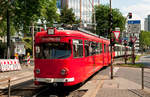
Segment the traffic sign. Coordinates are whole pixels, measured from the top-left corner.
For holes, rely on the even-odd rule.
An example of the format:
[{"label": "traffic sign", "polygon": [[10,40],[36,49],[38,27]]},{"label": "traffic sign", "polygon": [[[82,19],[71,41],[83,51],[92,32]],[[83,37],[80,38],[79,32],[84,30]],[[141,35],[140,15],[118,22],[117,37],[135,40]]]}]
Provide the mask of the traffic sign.
[{"label": "traffic sign", "polygon": [[133,43],[137,40],[137,37],[135,36],[131,36],[130,39]]},{"label": "traffic sign", "polygon": [[115,27],[115,31],[120,31],[120,28],[119,27]]},{"label": "traffic sign", "polygon": [[140,33],[141,29],[141,21],[139,20],[130,20],[128,21],[128,25],[127,32],[130,33]]},{"label": "traffic sign", "polygon": [[111,31],[113,32],[116,39],[118,41],[120,35],[120,31]]}]

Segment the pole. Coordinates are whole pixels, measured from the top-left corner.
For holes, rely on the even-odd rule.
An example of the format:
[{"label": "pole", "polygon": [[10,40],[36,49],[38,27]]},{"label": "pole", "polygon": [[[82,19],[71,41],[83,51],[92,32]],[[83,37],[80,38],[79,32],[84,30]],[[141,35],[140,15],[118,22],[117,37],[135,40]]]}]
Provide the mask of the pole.
[{"label": "pole", "polygon": [[32,23],[32,35],[33,47],[33,51],[32,49],[33,53],[32,51],[33,55],[32,53],[33,59],[33,63],[34,61],[34,55],[35,57],[34,48],[34,39],[35,41],[34,36],[34,23]]},{"label": "pole", "polygon": [[[110,48],[111,52],[111,65],[110,63],[111,70],[110,68],[111,75],[111,79],[113,79],[113,71],[112,58],[113,58],[112,55],[112,30],[111,25],[112,25],[110,20],[110,38],[111,50]],[[111,1],[111,0],[110,1],[110,14],[112,14]]]},{"label": "pole", "polygon": [[135,64],[135,59],[134,48],[135,50],[134,46],[134,43],[133,41],[132,50],[132,64]]},{"label": "pole", "polygon": [[82,24],[81,18],[82,20],[82,0],[80,0],[80,28]]},{"label": "pole", "polygon": [[10,90],[11,92],[10,88],[11,89],[10,83],[11,85],[10,81],[10,77],[8,80],[8,97],[12,97],[10,95]]},{"label": "pole", "polygon": [[141,73],[142,77],[142,89],[144,89],[144,67],[140,68],[142,69],[142,75]]},{"label": "pole", "polygon": [[96,14],[94,7],[94,0],[92,0],[92,10],[94,18],[94,32],[96,35],[96,18],[95,14]]},{"label": "pole", "polygon": [[125,64],[127,64],[127,48],[125,44]]},{"label": "pole", "polygon": [[9,10],[7,8],[7,59],[10,59],[10,21],[9,14]]},{"label": "pole", "polygon": [[98,0],[98,5],[100,5],[100,0]]}]

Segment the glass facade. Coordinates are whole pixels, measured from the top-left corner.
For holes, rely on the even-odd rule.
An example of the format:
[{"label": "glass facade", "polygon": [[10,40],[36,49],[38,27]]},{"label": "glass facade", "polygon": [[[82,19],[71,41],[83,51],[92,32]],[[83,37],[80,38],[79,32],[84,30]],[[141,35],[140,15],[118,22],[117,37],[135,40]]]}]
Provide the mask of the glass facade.
[{"label": "glass facade", "polygon": [[[98,5],[99,4],[99,0],[81,0],[81,19],[83,23],[92,23],[92,8],[93,10],[92,3],[94,5]],[[68,8],[72,8],[74,13],[75,13],[76,18],[79,19],[80,19],[80,0],[57,0],[57,5],[58,9],[61,9],[61,7],[67,4],[68,4]]]},{"label": "glass facade", "polygon": [[57,0],[57,8],[60,9],[61,9],[61,0]]},{"label": "glass facade", "polygon": [[150,31],[150,15],[148,15],[148,31]]}]

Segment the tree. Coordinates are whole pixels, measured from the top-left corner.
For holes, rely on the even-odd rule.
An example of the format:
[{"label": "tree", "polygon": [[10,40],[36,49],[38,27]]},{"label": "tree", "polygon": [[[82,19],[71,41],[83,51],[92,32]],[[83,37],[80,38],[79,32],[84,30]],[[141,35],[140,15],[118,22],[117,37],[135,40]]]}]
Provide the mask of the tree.
[{"label": "tree", "polygon": [[64,7],[61,11],[60,19],[60,23],[67,24],[77,24],[81,21],[78,20],[77,21],[74,13],[73,14],[73,9],[69,9],[66,7]]},{"label": "tree", "polygon": [[[29,26],[30,26],[34,23],[35,25],[39,18],[40,19],[41,19],[43,23],[43,21],[47,21],[48,25],[54,24],[52,23],[58,20],[58,14],[55,12],[57,11],[56,4],[56,0],[9,0],[11,1],[7,0],[0,0],[0,7],[1,5],[0,14],[0,18],[1,16],[3,20],[6,20],[6,13],[8,9],[10,13],[11,25],[12,26],[14,26],[17,31],[18,32],[20,28],[23,28],[23,31],[26,32],[29,30]],[[9,2],[12,1],[14,2]]]},{"label": "tree", "polygon": [[[96,15],[97,28],[97,32],[96,30],[97,34],[98,34],[102,36],[104,36],[108,35],[109,31],[109,19],[110,21],[109,17],[110,11],[109,5],[100,5],[95,7]],[[113,26],[112,28],[114,31],[115,27],[120,27],[120,28],[122,32],[125,27],[125,19],[122,14],[119,10],[120,9],[112,9],[113,22]]]},{"label": "tree", "polygon": [[150,47],[150,32],[145,31],[141,31],[140,36],[140,46],[142,50],[144,49],[148,49],[146,48]]}]

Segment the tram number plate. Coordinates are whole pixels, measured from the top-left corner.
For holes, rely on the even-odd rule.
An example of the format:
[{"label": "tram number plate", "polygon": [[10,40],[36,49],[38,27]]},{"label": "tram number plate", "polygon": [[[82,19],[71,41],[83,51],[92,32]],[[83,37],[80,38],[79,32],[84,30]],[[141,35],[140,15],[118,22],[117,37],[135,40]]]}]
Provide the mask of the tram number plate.
[{"label": "tram number plate", "polygon": [[48,83],[51,83],[53,81],[50,79],[46,79],[47,84]]}]

